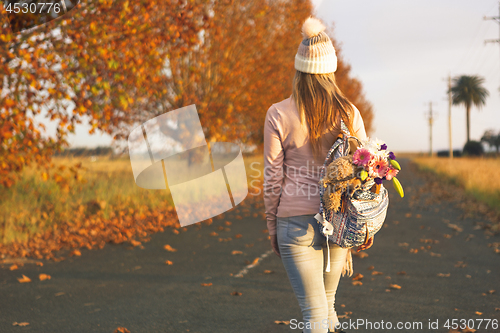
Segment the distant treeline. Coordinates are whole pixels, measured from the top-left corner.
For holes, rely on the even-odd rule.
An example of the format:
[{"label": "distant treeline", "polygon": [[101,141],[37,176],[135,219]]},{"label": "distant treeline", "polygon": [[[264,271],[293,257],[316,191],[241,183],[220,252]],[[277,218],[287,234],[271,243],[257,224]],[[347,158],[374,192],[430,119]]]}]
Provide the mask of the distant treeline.
[{"label": "distant treeline", "polygon": [[81,148],[73,148],[65,149],[61,152],[57,152],[53,155],[58,156],[71,156],[75,157],[86,156],[93,156],[112,155],[113,151],[112,147],[100,146],[99,147],[93,148],[79,147]]}]

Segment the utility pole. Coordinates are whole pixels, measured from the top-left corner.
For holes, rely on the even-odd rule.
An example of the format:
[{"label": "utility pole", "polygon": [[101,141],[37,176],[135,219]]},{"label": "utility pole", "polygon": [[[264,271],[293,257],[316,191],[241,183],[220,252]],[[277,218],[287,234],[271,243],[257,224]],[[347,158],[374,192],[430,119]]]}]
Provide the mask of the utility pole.
[{"label": "utility pole", "polygon": [[452,137],[452,115],[451,117],[452,101],[451,82],[451,74],[449,74],[448,79],[448,97],[449,103],[448,116],[449,137],[449,158],[452,159],[453,157]]},{"label": "utility pole", "polygon": [[430,143],[429,156],[431,156],[433,155],[432,146],[432,127],[434,119],[434,116],[432,108],[432,102],[429,102],[429,112],[426,116],[428,120],[429,124],[429,129],[430,136],[429,134]]},{"label": "utility pole", "polygon": [[[499,37],[500,35],[500,0],[499,3],[499,16],[488,17],[484,16],[484,20],[495,20],[498,24],[499,22]],[[500,38],[498,39],[493,39],[485,40],[485,44],[490,43],[499,43],[500,46]]]}]

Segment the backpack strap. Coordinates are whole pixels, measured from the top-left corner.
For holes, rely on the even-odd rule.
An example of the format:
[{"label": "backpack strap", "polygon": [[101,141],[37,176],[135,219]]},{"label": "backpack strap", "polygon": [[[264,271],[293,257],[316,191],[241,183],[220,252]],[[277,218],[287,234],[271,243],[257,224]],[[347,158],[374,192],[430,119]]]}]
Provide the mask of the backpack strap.
[{"label": "backpack strap", "polygon": [[345,124],[342,118],[341,119],[341,128],[342,132],[344,132],[347,136],[351,136],[351,134],[348,128]]}]

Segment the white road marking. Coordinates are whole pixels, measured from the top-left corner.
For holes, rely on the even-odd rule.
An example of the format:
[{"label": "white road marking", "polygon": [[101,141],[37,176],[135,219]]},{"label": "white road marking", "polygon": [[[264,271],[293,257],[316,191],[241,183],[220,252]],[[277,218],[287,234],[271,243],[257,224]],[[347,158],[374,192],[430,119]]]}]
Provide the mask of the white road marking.
[{"label": "white road marking", "polygon": [[259,257],[257,258],[258,260],[254,263],[252,263],[246,266],[237,274],[233,277],[239,278],[244,277],[242,276],[249,272],[248,271],[248,270],[258,265],[261,261],[263,259],[269,255],[270,254],[274,252],[272,249],[263,254]]}]

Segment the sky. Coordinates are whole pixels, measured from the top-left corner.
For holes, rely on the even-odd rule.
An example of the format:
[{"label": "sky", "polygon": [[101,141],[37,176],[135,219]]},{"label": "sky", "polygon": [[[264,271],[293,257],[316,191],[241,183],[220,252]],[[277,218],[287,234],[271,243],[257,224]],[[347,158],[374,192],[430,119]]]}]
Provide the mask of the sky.
[{"label": "sky", "polygon": [[[351,74],[362,82],[367,99],[373,104],[375,115],[374,124],[376,131],[371,135],[387,142],[389,148],[398,151],[429,152],[429,124],[426,116],[429,112],[429,102],[437,115],[433,127],[433,151],[449,149],[447,76],[478,75],[485,79],[485,88],[491,93],[481,111],[473,107],[471,111],[471,140],[479,140],[486,129],[494,129],[500,132],[500,43],[483,43],[487,39],[499,39],[499,24],[493,20],[484,20],[483,16],[499,16],[499,2],[489,0],[426,0],[412,1],[390,0],[313,0],[317,15],[327,26],[334,25],[334,38],[340,43],[342,57],[352,66]],[[465,106],[452,106],[452,140],[454,149],[461,149],[466,141]]]},{"label": "sky", "polygon": [[[492,0],[426,0],[412,1],[390,0],[313,0],[316,16],[329,26],[334,25],[334,37],[340,44],[342,58],[352,66],[351,74],[363,83],[366,98],[373,104],[375,115],[374,124],[375,130],[371,136],[385,141],[390,149],[396,152],[429,152],[429,130],[427,117],[430,101],[436,117],[433,128],[433,151],[448,149],[448,113],[447,78],[462,75],[479,75],[485,79],[485,86],[490,93],[485,105],[480,111],[474,106],[471,111],[471,140],[479,140],[486,129],[500,130],[500,43],[485,44],[483,40],[500,38],[498,22],[491,20],[483,20],[483,16],[499,16],[499,2]],[[112,138],[98,131],[92,135],[88,134],[89,126],[78,124],[68,140],[72,147],[110,145]],[[465,107],[461,106],[452,106],[452,132],[454,149],[461,149],[466,141]],[[46,124],[49,131],[55,128],[53,124]],[[297,38],[297,48],[301,39],[300,34]]]}]

